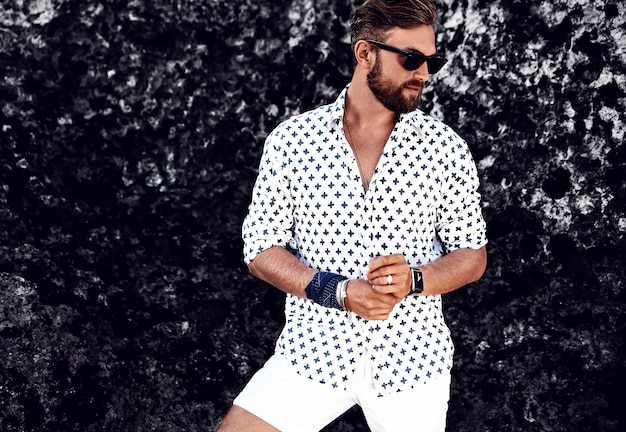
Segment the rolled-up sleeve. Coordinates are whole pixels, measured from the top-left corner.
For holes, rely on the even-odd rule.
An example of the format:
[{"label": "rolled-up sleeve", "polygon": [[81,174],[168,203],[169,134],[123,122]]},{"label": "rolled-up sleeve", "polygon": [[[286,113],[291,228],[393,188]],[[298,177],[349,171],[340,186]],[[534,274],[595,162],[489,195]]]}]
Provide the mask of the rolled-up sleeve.
[{"label": "rolled-up sleeve", "polygon": [[448,165],[442,186],[442,198],[438,210],[436,231],[447,252],[463,248],[479,249],[487,243],[486,227],[481,208],[481,196],[479,192],[479,180],[476,166],[467,144],[458,136],[457,142],[453,145],[447,161]]},{"label": "rolled-up sleeve", "polygon": [[261,252],[273,246],[280,246],[285,247],[293,242],[293,214],[292,210],[293,202],[290,191],[286,165],[288,158],[284,157],[281,147],[281,130],[275,130],[266,140],[261,158],[258,177],[254,186],[247,216],[245,217],[242,228],[242,236],[244,244],[244,261],[248,264]]}]

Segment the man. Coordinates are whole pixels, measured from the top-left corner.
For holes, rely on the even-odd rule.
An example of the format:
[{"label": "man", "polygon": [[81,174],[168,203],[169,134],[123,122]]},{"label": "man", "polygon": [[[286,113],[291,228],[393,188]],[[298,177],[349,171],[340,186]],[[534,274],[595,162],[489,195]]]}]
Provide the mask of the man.
[{"label": "man", "polygon": [[351,27],[355,66],[351,82],[334,103],[294,117],[277,126],[266,141],[249,211],[243,225],[244,255],[251,273],[287,293],[285,308],[286,324],[276,344],[276,352],[234,401],[234,405],[220,427],[219,431],[318,431],[355,404],[360,404],[371,431],[445,431],[453,347],[442,313],[441,295],[481,278],[486,265],[485,224],[481,213],[476,167],[465,142],[447,126],[416,109],[423,85],[446,61],[436,55],[434,28],[436,9],[430,0],[368,0],[355,11]]}]

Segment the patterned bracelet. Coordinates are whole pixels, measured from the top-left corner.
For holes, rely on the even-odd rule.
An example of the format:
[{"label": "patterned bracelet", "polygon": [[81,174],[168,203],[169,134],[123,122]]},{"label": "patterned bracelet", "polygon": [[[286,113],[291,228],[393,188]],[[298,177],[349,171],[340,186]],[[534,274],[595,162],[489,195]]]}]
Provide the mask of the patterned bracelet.
[{"label": "patterned bracelet", "polygon": [[337,296],[339,283],[348,279],[340,275],[328,272],[318,272],[308,284],[305,290],[307,297],[316,303],[328,308],[343,309]]}]

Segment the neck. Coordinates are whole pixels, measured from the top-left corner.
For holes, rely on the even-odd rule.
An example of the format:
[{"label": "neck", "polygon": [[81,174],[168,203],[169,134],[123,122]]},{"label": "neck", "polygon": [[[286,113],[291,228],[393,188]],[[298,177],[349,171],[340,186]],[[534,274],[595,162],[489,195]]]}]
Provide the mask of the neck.
[{"label": "neck", "polygon": [[396,122],[398,117],[397,113],[388,110],[373,94],[367,85],[358,81],[352,80],[346,96],[345,112],[344,116],[354,128],[359,127],[393,128]]}]

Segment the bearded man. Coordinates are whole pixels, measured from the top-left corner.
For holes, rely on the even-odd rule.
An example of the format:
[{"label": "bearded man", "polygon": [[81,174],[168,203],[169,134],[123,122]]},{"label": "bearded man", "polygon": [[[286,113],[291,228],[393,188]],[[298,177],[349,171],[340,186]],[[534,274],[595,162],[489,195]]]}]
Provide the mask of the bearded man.
[{"label": "bearded man", "polygon": [[445,431],[454,347],[442,311],[442,295],[481,278],[486,266],[486,229],[481,210],[477,170],[467,144],[451,128],[416,108],[424,85],[447,61],[436,53],[434,27],[436,8],[430,0],[369,0],[355,10],[351,23],[354,72],[350,83],[334,102],[285,120],[267,137],[249,210],[243,225],[244,257],[252,274],[285,292],[285,326],[276,343],[275,353],[240,393],[218,431],[318,431],[358,403],[372,431]]}]

